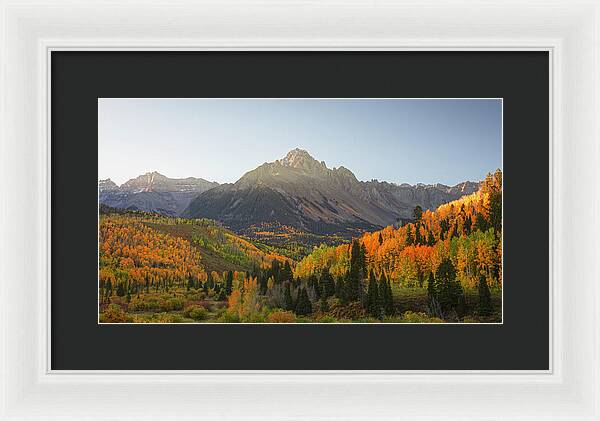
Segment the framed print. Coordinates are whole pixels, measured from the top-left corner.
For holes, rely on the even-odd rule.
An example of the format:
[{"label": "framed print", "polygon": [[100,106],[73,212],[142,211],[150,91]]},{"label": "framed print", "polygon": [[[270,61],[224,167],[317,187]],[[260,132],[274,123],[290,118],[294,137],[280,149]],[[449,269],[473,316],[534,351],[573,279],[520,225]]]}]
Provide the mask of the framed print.
[{"label": "framed print", "polygon": [[269,3],[202,2],[114,4],[2,2],[1,84],[2,188],[6,201],[2,213],[0,419],[92,418],[329,419],[566,419],[599,420],[598,277],[598,159],[598,4],[593,2],[494,4],[438,2],[423,4]]},{"label": "framed print", "polygon": [[[52,258],[51,368],[56,369],[335,369],[550,370],[548,288],[547,278],[548,218],[540,215],[532,222],[519,217],[521,198],[547,203],[548,189],[532,190],[512,180],[528,177],[533,185],[547,185],[548,162],[534,159],[548,152],[548,89],[549,52],[344,52],[340,51],[290,52],[107,52],[51,51],[52,115],[52,175],[53,230],[61,231],[63,240],[55,245],[54,256],[71,255],[71,259]],[[175,342],[201,348],[204,341],[214,342],[201,359],[177,359],[177,347],[166,346],[159,361],[142,351],[156,336],[159,328]],[[255,338],[247,359],[230,358],[227,339]],[[126,331],[126,337],[119,340],[131,353],[100,356],[101,344],[114,342]],[[417,77],[434,63],[453,76],[435,82]],[[178,80],[166,86],[151,83],[168,64]],[[461,338],[451,351],[438,356],[433,345],[444,338]],[[515,241],[522,230],[537,238],[537,250]],[[391,356],[404,340],[421,344],[402,351],[404,359]],[[516,277],[517,270],[531,281],[504,287],[506,279]],[[93,149],[79,150],[80,138],[96,136]],[[91,277],[90,290],[82,296],[81,276]],[[473,82],[480,74],[493,79],[484,86]],[[506,351],[501,344],[517,341],[524,346]],[[69,227],[96,227],[87,236]],[[316,342],[327,349],[327,353],[310,353]],[[72,185],[71,173],[80,174],[81,188]],[[482,351],[477,357],[468,352],[476,342]],[[93,176],[94,187],[88,196],[83,190]],[[62,249],[75,240],[81,243],[77,250]],[[348,84],[360,77],[378,82]],[[268,352],[276,343],[282,359]],[[74,214],[65,210],[75,206],[87,211]],[[358,179],[350,168],[368,174]],[[384,350],[369,343],[388,343]],[[300,98],[296,89],[311,94]],[[83,193],[70,196],[71,187]],[[119,72],[119,80],[105,76]],[[208,175],[185,173],[200,170]]]}]

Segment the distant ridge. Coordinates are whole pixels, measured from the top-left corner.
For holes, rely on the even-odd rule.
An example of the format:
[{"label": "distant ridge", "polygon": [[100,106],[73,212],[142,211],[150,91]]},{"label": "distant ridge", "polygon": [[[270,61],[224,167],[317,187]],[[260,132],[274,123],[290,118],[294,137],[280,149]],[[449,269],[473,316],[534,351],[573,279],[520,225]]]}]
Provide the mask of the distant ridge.
[{"label": "distant ridge", "polygon": [[165,215],[174,216],[180,215],[181,213],[197,195],[219,185],[215,182],[210,182],[201,178],[172,179],[154,171],[139,176],[126,182],[119,186],[110,179],[99,180],[98,185],[99,202],[110,207],[121,209],[136,210],[161,213]]},{"label": "distant ridge", "polygon": [[294,149],[284,157],[271,163],[265,163],[243,175],[237,182],[218,186],[199,194],[183,212],[183,216],[195,218],[204,217],[220,221],[234,229],[243,230],[253,225],[265,223],[277,223],[320,234],[338,233],[343,235],[358,230],[372,230],[412,218],[412,211],[418,204],[424,209],[434,209],[441,205],[478,190],[480,183],[468,181],[450,187],[442,184],[428,185],[420,184],[413,186],[406,184],[399,185],[375,180],[365,182],[359,181],[351,171],[344,167],[328,168],[324,162],[316,160],[306,150]]}]

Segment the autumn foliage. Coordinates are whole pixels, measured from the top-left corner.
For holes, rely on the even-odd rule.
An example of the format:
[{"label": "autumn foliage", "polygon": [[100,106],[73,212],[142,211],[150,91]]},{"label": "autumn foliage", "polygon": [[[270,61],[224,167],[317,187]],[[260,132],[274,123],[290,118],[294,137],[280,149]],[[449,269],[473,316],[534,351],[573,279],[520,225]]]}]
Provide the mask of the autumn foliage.
[{"label": "autumn foliage", "polygon": [[[478,285],[480,275],[484,276],[489,285],[501,287],[502,237],[501,225],[502,199],[502,174],[499,170],[495,173],[488,175],[478,192],[441,206],[433,212],[428,210],[418,213],[418,220],[400,227],[389,226],[381,230],[364,234],[358,241],[365,249],[367,272],[373,271],[379,278],[383,273],[394,283],[407,287],[423,287],[428,273],[436,271],[444,258],[449,258],[456,269],[457,277],[463,286],[473,288]],[[350,263],[350,244],[344,244],[336,247],[320,246],[296,265],[295,276],[306,277],[319,274],[326,267],[334,277],[339,277],[348,272]]]}]

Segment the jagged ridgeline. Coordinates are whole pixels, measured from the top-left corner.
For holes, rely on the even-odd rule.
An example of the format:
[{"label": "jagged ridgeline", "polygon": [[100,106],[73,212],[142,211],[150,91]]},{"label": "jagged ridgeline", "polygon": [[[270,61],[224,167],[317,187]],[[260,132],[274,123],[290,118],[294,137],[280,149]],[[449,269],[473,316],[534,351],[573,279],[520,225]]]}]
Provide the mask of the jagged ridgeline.
[{"label": "jagged ridgeline", "polygon": [[[367,272],[374,272],[377,277],[384,275],[393,283],[403,287],[425,287],[430,276],[434,275],[444,260],[449,259],[455,269],[456,277],[465,288],[475,288],[483,276],[490,287],[501,287],[502,279],[502,172],[498,170],[487,176],[479,191],[438,207],[435,211],[422,211],[420,207],[415,207],[414,222],[398,228],[389,226],[382,230],[366,233],[359,238],[359,243],[364,249]],[[320,274],[326,268],[335,277],[342,277],[350,270],[351,244],[343,244],[338,246],[320,246],[299,262],[295,269],[295,275],[302,278]]]}]

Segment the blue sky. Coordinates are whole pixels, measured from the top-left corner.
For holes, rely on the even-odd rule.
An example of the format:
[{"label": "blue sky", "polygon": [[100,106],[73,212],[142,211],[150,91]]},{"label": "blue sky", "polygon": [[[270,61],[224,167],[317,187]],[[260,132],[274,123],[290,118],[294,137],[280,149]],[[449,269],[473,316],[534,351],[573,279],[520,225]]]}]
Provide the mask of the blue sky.
[{"label": "blue sky", "polygon": [[354,172],[359,180],[375,179],[398,183],[441,183],[452,185],[465,180],[479,181],[489,172],[501,167],[502,104],[500,99],[473,100],[416,99],[333,99],[329,100],[301,99],[103,99],[98,99],[99,179],[110,178],[118,184],[150,171],[157,171],[171,178],[198,177],[219,182],[234,182],[246,172],[265,162],[271,162],[284,156],[288,151],[297,147],[307,150],[315,159],[326,162],[328,168],[344,166]]}]

